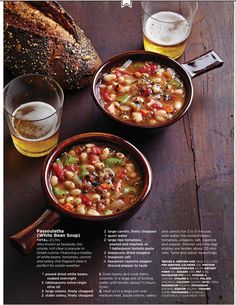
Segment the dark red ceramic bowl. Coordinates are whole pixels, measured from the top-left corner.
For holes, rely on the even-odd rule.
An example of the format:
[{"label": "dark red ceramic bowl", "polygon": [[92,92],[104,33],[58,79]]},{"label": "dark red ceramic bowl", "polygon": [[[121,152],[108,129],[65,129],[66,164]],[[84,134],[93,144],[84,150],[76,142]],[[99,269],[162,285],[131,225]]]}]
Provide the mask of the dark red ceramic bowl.
[{"label": "dark red ceramic bowl", "polygon": [[[214,51],[210,51],[206,53],[201,56],[183,64],[178,63],[177,61],[163,55],[151,52],[140,50],[136,50],[123,53],[113,57],[104,63],[98,70],[95,75],[93,79],[92,91],[94,99],[97,105],[102,111],[105,115],[109,117],[115,121],[121,124],[131,127],[142,129],[149,129],[153,130],[161,128],[172,124],[178,121],[186,113],[190,106],[192,102],[193,96],[193,87],[191,79],[200,75],[223,65],[223,61],[219,57]],[[113,115],[107,110],[103,107],[102,102],[99,91],[99,85],[104,75],[105,74],[110,72],[112,68],[120,66],[130,59],[133,61],[153,61],[174,69],[178,73],[182,80],[184,84],[186,91],[186,99],[185,104],[181,112],[177,116],[170,120],[160,125],[138,124],[127,121],[122,120]]]},{"label": "dark red ceramic bowl", "polygon": [[[41,175],[41,180],[43,191],[47,201],[48,208],[41,217],[32,224],[10,238],[11,243],[24,254],[28,254],[36,244],[37,240],[37,229],[45,230],[53,228],[63,217],[68,217],[76,219],[84,225],[88,224],[91,228],[91,223],[103,223],[119,221],[132,216],[141,206],[150,191],[152,182],[152,171],[149,163],[143,154],[129,142],[117,136],[110,134],[93,132],[91,133],[87,133],[74,136],[62,142],[48,155],[43,164]],[[65,151],[76,144],[83,143],[87,143],[89,142],[99,142],[112,144],[118,147],[122,150],[130,154],[136,161],[140,167],[144,179],[142,192],[134,205],[127,209],[119,213],[113,215],[99,216],[89,216],[77,214],[67,210],[57,203],[57,201],[51,190],[49,179],[52,165],[57,158]]]}]

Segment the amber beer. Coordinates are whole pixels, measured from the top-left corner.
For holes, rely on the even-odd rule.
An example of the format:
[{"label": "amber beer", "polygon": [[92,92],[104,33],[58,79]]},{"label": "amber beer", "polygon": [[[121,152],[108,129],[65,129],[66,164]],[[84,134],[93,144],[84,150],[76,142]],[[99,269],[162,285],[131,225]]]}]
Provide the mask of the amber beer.
[{"label": "amber beer", "polygon": [[49,153],[57,144],[59,135],[59,131],[57,125],[58,119],[57,115],[55,108],[48,104],[40,101],[34,101],[27,103],[20,106],[13,112],[12,116],[12,120],[13,132],[11,132],[11,136],[14,144],[18,151],[25,155],[32,157],[36,157],[43,156]]},{"label": "amber beer", "polygon": [[162,11],[152,15],[148,18],[143,26],[144,38],[144,47],[146,51],[150,51],[166,55],[170,57],[175,59],[181,56],[185,49],[187,39],[189,35],[191,28],[187,20],[181,15],[177,13],[169,11]]}]

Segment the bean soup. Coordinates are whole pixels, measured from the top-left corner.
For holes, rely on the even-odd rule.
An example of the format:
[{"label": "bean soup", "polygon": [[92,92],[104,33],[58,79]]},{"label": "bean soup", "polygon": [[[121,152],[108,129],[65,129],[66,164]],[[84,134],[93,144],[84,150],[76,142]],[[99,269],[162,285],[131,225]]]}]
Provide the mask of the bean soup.
[{"label": "bean soup", "polygon": [[50,179],[52,190],[59,204],[68,210],[78,214],[94,216],[101,216],[115,214],[127,209],[136,203],[143,189],[143,177],[140,169],[136,161],[132,159],[130,155],[121,151],[118,147],[101,143],[90,143],[86,144],[82,144],[72,147],[68,152],[64,152],[52,165],[52,169]]},{"label": "bean soup", "polygon": [[148,61],[142,62],[133,62],[129,60],[121,66],[112,68],[110,72],[104,75],[99,86],[99,91],[102,105],[110,114],[119,119],[139,125],[161,125],[166,123],[175,117],[179,114],[184,105],[186,92],[182,81],[178,74],[172,69],[158,63]]}]

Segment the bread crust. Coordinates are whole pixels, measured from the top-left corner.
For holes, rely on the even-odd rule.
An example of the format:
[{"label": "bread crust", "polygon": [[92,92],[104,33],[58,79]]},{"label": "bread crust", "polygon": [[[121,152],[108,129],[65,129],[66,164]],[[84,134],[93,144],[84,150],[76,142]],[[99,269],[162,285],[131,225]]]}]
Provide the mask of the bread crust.
[{"label": "bread crust", "polygon": [[[76,25],[72,19],[58,3],[54,1],[42,1],[38,2],[34,2],[26,3],[25,9],[29,8],[34,10],[30,20],[27,14],[22,18],[22,11],[8,6],[4,6],[4,63],[15,76],[31,73],[38,73],[51,76],[61,85],[63,89],[78,89],[84,87],[90,82],[93,75],[101,63],[101,61],[90,41],[84,34],[82,30]],[[41,19],[37,22],[37,15],[36,11],[40,11],[39,15]],[[41,25],[44,18],[45,20],[45,27]],[[12,2],[17,6],[18,2]]]}]

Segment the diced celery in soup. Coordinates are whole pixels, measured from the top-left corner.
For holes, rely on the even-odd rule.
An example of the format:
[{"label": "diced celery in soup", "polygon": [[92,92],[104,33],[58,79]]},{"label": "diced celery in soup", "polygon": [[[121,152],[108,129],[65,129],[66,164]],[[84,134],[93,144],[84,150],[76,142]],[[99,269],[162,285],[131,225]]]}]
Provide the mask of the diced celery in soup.
[{"label": "diced celery in soup", "polygon": [[68,151],[63,153],[53,164],[50,179],[52,190],[59,204],[68,210],[78,214],[94,216],[102,216],[116,214],[128,208],[136,203],[142,191],[143,185],[143,178],[138,164],[128,154],[120,151],[117,147],[99,143],[89,143],[75,146]]},{"label": "diced celery in soup", "polygon": [[108,74],[104,75],[99,87],[101,101],[104,108],[114,116],[122,120],[136,124],[160,125],[166,123],[178,115],[184,106],[186,92],[182,81],[176,72],[172,69],[154,62],[132,62],[131,60],[118,67],[114,67]]}]

